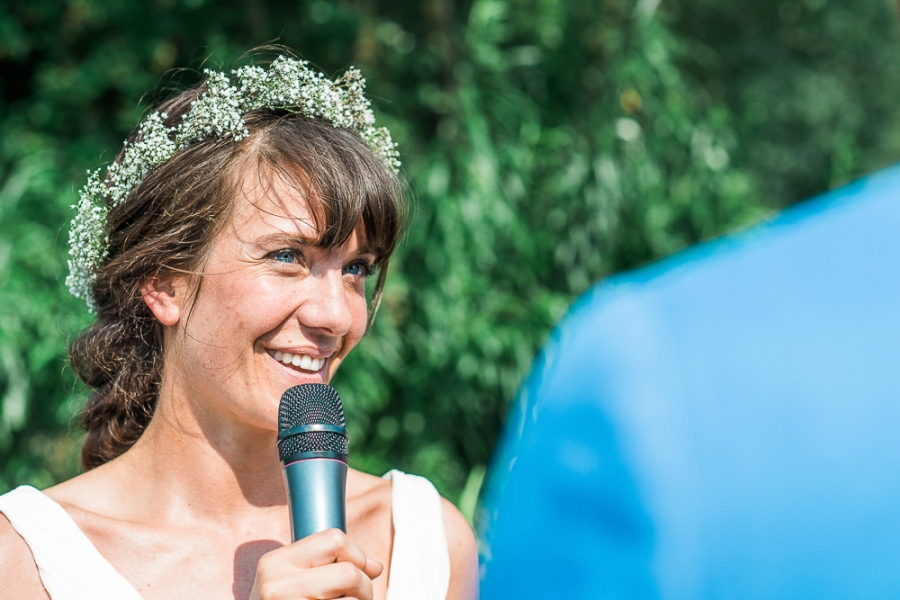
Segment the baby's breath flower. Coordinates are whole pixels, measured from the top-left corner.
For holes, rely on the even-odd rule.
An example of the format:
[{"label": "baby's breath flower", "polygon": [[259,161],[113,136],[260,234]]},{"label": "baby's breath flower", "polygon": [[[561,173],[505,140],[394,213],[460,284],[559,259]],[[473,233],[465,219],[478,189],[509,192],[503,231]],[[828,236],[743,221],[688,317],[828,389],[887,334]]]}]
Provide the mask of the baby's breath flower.
[{"label": "baby's breath flower", "polygon": [[166,127],[166,113],[151,113],[141,124],[137,143],[126,143],[121,161],[110,164],[102,177],[100,170],[88,173],[88,180],[80,192],[70,230],[69,273],[65,283],[73,295],[85,301],[92,313],[96,310],[92,289],[97,270],[105,262],[108,252],[107,218],[110,211],[122,203],[152,169],[169,160],[177,151],[195,143],[217,137],[231,136],[235,142],[249,135],[243,120],[243,114],[259,108],[282,109],[311,118],[324,118],[335,127],[353,130],[376,156],[396,173],[400,168],[399,154],[387,128],[374,128],[375,118],[368,99],[364,95],[365,81],[359,71],[352,68],[333,82],[320,73],[310,69],[306,61],[280,56],[266,69],[256,66],[241,67],[229,74],[206,70],[205,88],[176,127]]}]

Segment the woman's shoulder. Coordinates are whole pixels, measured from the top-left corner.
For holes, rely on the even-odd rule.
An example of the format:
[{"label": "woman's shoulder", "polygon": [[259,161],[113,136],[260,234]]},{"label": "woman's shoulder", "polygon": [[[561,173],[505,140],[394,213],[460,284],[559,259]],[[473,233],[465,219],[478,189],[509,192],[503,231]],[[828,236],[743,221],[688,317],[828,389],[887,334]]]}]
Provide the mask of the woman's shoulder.
[{"label": "woman's shoulder", "polygon": [[35,563],[31,550],[25,541],[14,528],[6,516],[0,511],[0,583],[0,599],[5,600],[9,598],[38,599],[45,600],[49,598],[43,587],[38,569]]},{"label": "woman's shoulder", "polygon": [[[398,479],[402,479],[405,483],[400,494],[411,494],[406,498],[397,498],[401,501],[406,500],[418,504],[429,496],[439,498],[442,523],[449,557],[451,577],[447,599],[467,599],[477,598],[478,584],[478,565],[477,546],[473,532],[468,522],[451,501],[439,496],[427,479],[393,470],[389,479],[359,473],[358,488],[366,499],[364,503],[369,509],[378,514],[390,524],[394,498],[393,491]],[[422,511],[423,518],[430,518],[427,511]]]},{"label": "woman's shoulder", "polygon": [[479,575],[477,546],[472,529],[466,519],[454,505],[444,497],[442,503],[444,525],[451,565],[451,573],[450,588],[447,596],[448,600],[453,599],[473,599],[478,597]]}]

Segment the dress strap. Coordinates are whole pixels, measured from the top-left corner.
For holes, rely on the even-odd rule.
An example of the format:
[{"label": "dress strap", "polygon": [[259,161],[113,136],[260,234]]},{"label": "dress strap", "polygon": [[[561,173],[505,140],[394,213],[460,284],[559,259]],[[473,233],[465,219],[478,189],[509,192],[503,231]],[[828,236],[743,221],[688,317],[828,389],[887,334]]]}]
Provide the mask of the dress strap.
[{"label": "dress strap", "polygon": [[12,526],[30,547],[43,584],[52,600],[141,600],[140,594],[99,552],[60,505],[38,490],[30,486],[21,486],[0,497],[0,510],[9,520]]},{"label": "dress strap", "polygon": [[450,579],[450,561],[443,521],[443,511],[440,496],[434,486],[425,478],[393,470],[383,477],[392,481],[392,519],[394,532],[389,581],[386,600],[445,600]]}]

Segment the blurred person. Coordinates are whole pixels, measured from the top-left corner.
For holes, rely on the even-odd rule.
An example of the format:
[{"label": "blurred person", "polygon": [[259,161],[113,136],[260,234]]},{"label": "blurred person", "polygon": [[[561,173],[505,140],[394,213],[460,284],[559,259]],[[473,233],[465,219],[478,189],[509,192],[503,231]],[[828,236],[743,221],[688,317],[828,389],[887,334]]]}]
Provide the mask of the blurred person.
[{"label": "blurred person", "polygon": [[891,598],[900,590],[900,435],[900,166],[795,207],[740,235],[704,244],[662,262],[600,283],[578,300],[545,345],[515,405],[492,467],[482,522],[486,562],[482,590],[484,600],[566,598],[746,599],[751,598]]},{"label": "blurred person", "polygon": [[[278,401],[285,390],[302,383],[327,383],[364,334],[375,313],[404,215],[395,146],[386,130],[376,128],[359,72],[351,70],[333,83],[302,62],[281,55],[267,68],[247,66],[228,75],[207,71],[204,83],[162,104],[135,129],[105,174],[93,173],[82,191],[72,228],[69,286],[98,316],[70,347],[70,362],[81,379],[94,390],[81,416],[87,432],[80,455],[85,473],[41,492],[26,485],[0,497],[0,598],[166,598],[335,598],[382,599],[473,598],[478,595],[475,538],[461,514],[424,479],[392,470],[384,479],[350,469],[347,482],[347,535],[335,528],[292,543],[286,495],[276,446]],[[374,275],[374,294],[366,300],[366,279]]]}]

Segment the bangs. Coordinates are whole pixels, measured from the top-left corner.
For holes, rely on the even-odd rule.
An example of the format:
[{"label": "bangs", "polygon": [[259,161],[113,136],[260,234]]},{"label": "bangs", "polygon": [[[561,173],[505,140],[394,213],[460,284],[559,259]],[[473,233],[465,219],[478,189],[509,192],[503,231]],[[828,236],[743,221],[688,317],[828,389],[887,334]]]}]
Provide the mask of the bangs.
[{"label": "bangs", "polygon": [[[254,148],[259,166],[282,178],[285,183],[298,190],[307,201],[318,235],[316,246],[329,249],[344,244],[360,226],[365,248],[376,256],[376,266],[384,268],[396,245],[404,218],[401,187],[397,178],[365,145],[355,134],[345,129],[336,128],[326,121],[286,115],[276,116],[269,110],[259,116],[272,122],[262,127]],[[253,115],[247,115],[248,126],[252,127]]]}]

